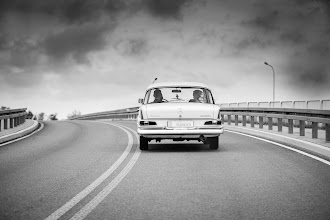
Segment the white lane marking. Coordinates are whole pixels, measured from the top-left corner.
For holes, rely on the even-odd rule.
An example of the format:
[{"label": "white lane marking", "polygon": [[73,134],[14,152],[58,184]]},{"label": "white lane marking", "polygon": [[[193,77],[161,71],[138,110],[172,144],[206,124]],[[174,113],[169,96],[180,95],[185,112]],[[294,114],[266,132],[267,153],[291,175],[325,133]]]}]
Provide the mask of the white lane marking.
[{"label": "white lane marking", "polygon": [[[276,136],[283,138],[284,138],[296,141],[303,143],[308,144],[321,149],[323,150],[330,151],[330,148],[317,144],[311,142],[298,139],[282,135],[274,133],[272,133],[264,131],[250,129],[241,127],[237,127],[237,128],[245,130],[252,131],[256,132],[263,133]],[[228,131],[227,129],[226,131]],[[230,130],[230,127],[229,128]]]},{"label": "white lane marking", "polygon": [[127,146],[125,150],[122,154],[112,166],[97,179],[74,197],[64,205],[57,210],[45,219],[48,220],[55,220],[59,218],[73,207],[89,194],[92,191],[98,186],[115,171],[128,155],[131,150],[133,146],[133,139],[132,135],[128,131],[121,127],[113,124],[110,125],[112,125],[119,128],[124,131],[128,136],[128,142]]},{"label": "white lane marking", "polygon": [[40,128],[27,135],[24,136],[10,141],[0,144],[0,147],[11,143],[16,142],[20,140],[24,139],[31,136],[40,131],[44,128],[44,124],[40,122],[40,126],[41,124]]},{"label": "white lane marking", "polygon": [[[130,171],[133,167],[137,161],[141,153],[139,147],[137,147],[131,159],[127,165],[125,167],[108,185],[100,192],[87,204],[70,219],[71,220],[81,220],[85,218],[92,210],[96,208],[98,204],[110,194],[115,188],[124,178]],[[134,133],[136,137],[138,137],[137,133],[133,130],[125,126],[121,125],[122,127],[127,129]],[[136,140],[139,142],[139,139]]]},{"label": "white lane marking", "polygon": [[276,142],[261,138],[251,135],[242,133],[240,132],[225,130],[228,132],[234,133],[249,137],[256,139],[273,144],[296,152],[304,155],[319,161],[328,165],[330,165],[330,162],[326,160],[313,155],[297,149],[281,144]]}]

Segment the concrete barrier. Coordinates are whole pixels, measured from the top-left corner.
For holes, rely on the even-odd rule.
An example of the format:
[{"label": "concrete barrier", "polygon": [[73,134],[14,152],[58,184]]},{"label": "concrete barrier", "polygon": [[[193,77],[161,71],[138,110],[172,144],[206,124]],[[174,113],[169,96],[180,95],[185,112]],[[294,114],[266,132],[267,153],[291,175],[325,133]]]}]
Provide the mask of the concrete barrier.
[{"label": "concrete barrier", "polygon": [[25,136],[31,133],[37,129],[39,124],[38,121],[32,120],[25,120],[27,121],[23,124],[14,128],[10,129],[0,132],[0,144],[3,143]]},{"label": "concrete barrier", "polygon": [[14,109],[4,110],[0,110],[0,132],[4,130],[16,127],[24,123],[25,123],[27,113],[26,112],[26,108],[22,108],[24,109]]}]

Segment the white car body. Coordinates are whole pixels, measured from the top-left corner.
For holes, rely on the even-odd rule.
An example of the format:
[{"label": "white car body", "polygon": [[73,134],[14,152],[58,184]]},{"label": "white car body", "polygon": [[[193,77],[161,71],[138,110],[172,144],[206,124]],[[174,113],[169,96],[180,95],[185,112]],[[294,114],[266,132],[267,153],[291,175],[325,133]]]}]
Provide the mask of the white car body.
[{"label": "white car body", "polygon": [[[224,128],[221,122],[220,107],[214,103],[214,100],[210,89],[205,85],[200,83],[186,82],[168,82],[166,83],[152,83],[147,89],[144,100],[140,99],[139,102],[142,102],[142,106],[140,107],[137,122],[137,132],[140,136],[140,148],[143,150],[147,150],[149,141],[154,139],[159,142],[163,139],[171,139],[175,141],[192,140],[197,140],[205,143],[209,143],[211,149],[218,149],[218,137],[224,132]],[[152,103],[152,92],[154,95],[156,90],[161,90],[165,97],[162,96],[162,102],[156,104],[156,99]],[[188,99],[188,94],[192,96],[196,89],[200,95],[199,99]]]}]

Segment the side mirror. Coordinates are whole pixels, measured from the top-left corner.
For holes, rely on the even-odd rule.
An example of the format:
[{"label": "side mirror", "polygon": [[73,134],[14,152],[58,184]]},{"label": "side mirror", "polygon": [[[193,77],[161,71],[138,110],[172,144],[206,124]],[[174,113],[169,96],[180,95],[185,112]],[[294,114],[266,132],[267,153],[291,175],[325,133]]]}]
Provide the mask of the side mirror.
[{"label": "side mirror", "polygon": [[143,103],[144,100],[141,98],[139,98],[138,101],[138,103]]}]

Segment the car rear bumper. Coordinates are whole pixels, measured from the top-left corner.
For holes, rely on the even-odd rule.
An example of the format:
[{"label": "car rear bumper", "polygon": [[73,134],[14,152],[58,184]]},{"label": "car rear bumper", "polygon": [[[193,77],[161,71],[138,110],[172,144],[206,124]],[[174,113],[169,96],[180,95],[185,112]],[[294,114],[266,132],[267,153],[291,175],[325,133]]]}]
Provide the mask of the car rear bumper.
[{"label": "car rear bumper", "polygon": [[203,128],[197,129],[199,128],[188,128],[190,129],[184,128],[179,129],[167,128],[159,128],[143,129],[139,128],[137,129],[137,133],[141,136],[148,138],[198,138],[202,135],[205,137],[211,137],[218,136],[222,134],[223,134],[224,130],[223,126],[217,126],[217,127],[209,129]]}]

